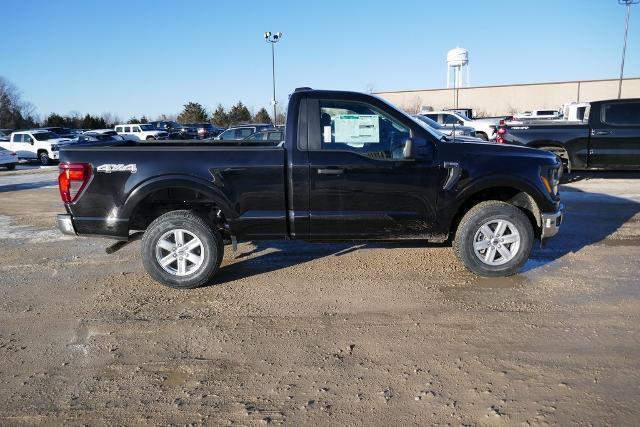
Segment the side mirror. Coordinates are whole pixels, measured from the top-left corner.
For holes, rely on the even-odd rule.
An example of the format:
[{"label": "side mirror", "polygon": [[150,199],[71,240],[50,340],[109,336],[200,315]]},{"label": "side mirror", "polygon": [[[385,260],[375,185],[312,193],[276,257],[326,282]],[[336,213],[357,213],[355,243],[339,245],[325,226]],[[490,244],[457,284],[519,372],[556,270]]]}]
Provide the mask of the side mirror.
[{"label": "side mirror", "polygon": [[406,160],[415,160],[416,156],[416,146],[415,141],[411,138],[407,138],[405,141],[403,149],[403,158]]}]

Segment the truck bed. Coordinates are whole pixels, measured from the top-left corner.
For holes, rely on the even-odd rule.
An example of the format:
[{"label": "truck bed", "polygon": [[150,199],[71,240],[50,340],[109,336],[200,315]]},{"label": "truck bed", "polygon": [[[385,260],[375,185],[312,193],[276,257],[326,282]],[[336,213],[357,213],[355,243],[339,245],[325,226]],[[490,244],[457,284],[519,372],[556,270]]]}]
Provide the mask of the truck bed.
[{"label": "truck bed", "polygon": [[[269,146],[239,146],[235,144],[206,143],[189,141],[173,141],[158,143],[135,143],[93,146],[71,146],[63,148],[62,158],[69,163],[79,162],[91,164],[92,177],[80,198],[67,206],[67,211],[76,218],[76,227],[78,234],[100,235],[123,239],[128,238],[129,228],[135,228],[136,207],[143,200],[148,201],[147,206],[161,206],[164,188],[168,185],[174,188],[184,188],[184,198],[205,204],[210,203],[218,206],[235,234],[251,238],[283,238],[287,235],[286,220],[285,173],[285,149]],[[157,179],[162,174],[163,180]]]}]

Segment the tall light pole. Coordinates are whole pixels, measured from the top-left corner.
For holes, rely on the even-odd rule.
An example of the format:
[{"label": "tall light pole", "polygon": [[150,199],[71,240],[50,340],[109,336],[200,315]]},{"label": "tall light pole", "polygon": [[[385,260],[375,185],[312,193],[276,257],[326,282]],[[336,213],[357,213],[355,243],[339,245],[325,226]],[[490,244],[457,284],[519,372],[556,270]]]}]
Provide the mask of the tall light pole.
[{"label": "tall light pole", "polygon": [[621,97],[621,92],[623,76],[625,59],[627,40],[628,27],[631,7],[632,4],[639,4],[640,0],[618,0],[618,4],[622,5],[626,5],[627,9],[626,14],[625,27],[624,40],[621,63],[619,84],[618,99],[622,98]]},{"label": "tall light pole", "polygon": [[281,32],[276,33],[266,32],[264,34],[265,41],[271,44],[272,58],[272,70],[273,92],[272,104],[273,106],[273,118],[272,120],[275,127],[277,125],[276,106],[277,103],[276,98],[275,68],[275,60],[274,45],[283,37]]}]

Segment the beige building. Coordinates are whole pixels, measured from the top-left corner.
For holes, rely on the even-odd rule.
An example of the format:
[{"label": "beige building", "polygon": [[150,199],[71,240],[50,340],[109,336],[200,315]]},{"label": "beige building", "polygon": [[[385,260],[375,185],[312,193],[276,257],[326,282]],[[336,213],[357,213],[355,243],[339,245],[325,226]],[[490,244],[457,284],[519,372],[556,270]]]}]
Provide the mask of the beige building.
[{"label": "beige building", "polygon": [[[610,79],[606,80],[592,80],[542,83],[484,86],[460,88],[456,90],[452,89],[433,89],[378,92],[374,93],[409,112],[417,112],[424,106],[430,106],[437,110],[454,107],[457,95],[459,108],[473,108],[476,116],[485,115],[489,116],[506,115],[534,109],[558,109],[562,104],[573,101],[582,102],[617,98],[619,79]],[[640,98],[640,78],[625,78],[622,84],[622,98]]]}]

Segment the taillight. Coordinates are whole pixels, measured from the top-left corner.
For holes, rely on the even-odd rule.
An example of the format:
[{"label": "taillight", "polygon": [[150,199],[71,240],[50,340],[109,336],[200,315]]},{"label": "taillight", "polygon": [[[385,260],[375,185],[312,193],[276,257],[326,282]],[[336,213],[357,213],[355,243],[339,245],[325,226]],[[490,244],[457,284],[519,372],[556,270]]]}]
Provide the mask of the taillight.
[{"label": "taillight", "polygon": [[504,137],[505,132],[506,134],[506,129],[504,128],[499,128],[497,132],[496,142],[501,144],[505,142]]},{"label": "taillight", "polygon": [[74,203],[87,185],[91,177],[92,169],[90,164],[82,163],[62,163],[59,165],[60,173],[58,178],[59,188],[61,198],[64,203]]}]

